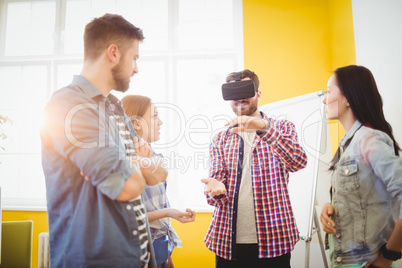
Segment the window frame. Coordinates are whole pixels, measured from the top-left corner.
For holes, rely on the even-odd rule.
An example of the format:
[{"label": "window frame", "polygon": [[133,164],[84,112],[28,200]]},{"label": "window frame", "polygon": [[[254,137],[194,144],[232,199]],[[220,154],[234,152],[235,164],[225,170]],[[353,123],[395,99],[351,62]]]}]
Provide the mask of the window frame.
[{"label": "window frame", "polygon": [[[234,45],[233,49],[211,49],[189,50],[179,50],[177,37],[178,33],[178,25],[179,21],[178,14],[180,0],[168,0],[168,45],[167,50],[143,51],[140,56],[141,61],[156,59],[160,60],[166,63],[165,76],[166,74],[165,103],[174,103],[179,93],[176,89],[178,84],[176,72],[178,61],[182,59],[210,59],[229,58],[233,60],[233,70],[240,70],[243,69],[243,33],[242,0],[232,0],[233,10],[233,39]],[[48,87],[46,94],[48,98],[57,89],[58,77],[58,66],[65,64],[82,64],[83,60],[83,55],[73,54],[63,54],[64,49],[63,36],[65,27],[66,11],[66,0],[54,0],[56,3],[55,18],[54,49],[54,54],[49,56],[5,56],[5,36],[7,17],[7,7],[8,3],[17,2],[27,2],[23,0],[0,0],[1,25],[0,30],[0,66],[25,65],[33,65],[37,64],[46,65],[48,69],[47,73],[49,78],[47,82]],[[28,198],[24,200],[20,197],[12,198],[5,198],[3,189],[2,205],[4,210],[46,211],[46,196],[43,196],[44,204],[34,198]],[[208,205],[201,205],[194,209],[199,212],[212,211]],[[173,182],[171,189],[179,189],[179,186]],[[32,2],[39,1],[53,1],[51,0],[32,0]],[[0,151],[0,155],[8,153]],[[175,198],[172,194],[169,199]],[[180,193],[178,193],[178,198],[180,201]],[[170,151],[176,148],[169,148]],[[202,191],[202,184],[200,187]]]}]

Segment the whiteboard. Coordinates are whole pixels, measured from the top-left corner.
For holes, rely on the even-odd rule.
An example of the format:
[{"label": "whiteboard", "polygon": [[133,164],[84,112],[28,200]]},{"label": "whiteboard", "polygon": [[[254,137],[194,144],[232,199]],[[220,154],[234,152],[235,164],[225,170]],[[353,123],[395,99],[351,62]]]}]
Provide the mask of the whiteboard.
[{"label": "whiteboard", "polygon": [[325,96],[325,92],[320,91],[264,105],[259,107],[260,111],[266,113],[268,117],[279,119],[285,119],[290,121],[295,125],[298,136],[299,142],[306,152],[308,159],[307,166],[303,169],[294,173],[290,173],[288,188],[293,211],[296,219],[300,237],[305,238],[311,238],[312,223],[313,217],[313,210],[315,206],[315,197],[318,179],[329,182],[330,175],[323,166],[327,166],[331,158],[331,148],[327,121],[325,117],[324,108],[322,101]]}]

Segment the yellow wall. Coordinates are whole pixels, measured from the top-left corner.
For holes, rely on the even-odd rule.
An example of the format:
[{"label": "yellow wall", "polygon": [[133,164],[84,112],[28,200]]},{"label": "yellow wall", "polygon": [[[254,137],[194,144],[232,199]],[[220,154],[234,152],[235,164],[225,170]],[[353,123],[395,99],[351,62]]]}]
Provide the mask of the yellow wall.
[{"label": "yellow wall", "polygon": [[[331,58],[330,59],[330,69],[331,71],[339,67],[352,64],[356,64],[356,58],[354,37],[354,33],[352,13],[352,7],[351,0],[330,0],[329,3],[330,33],[331,31],[329,46]],[[335,152],[339,141],[344,135],[344,131],[339,122],[340,121],[329,121],[331,139],[332,151]]]},{"label": "yellow wall", "polygon": [[260,79],[262,94],[260,105],[321,90],[326,90],[326,83],[332,71],[336,67],[355,63],[354,41],[351,0],[255,0],[243,0],[244,32],[244,67],[255,71]]},{"label": "yellow wall", "polygon": [[260,79],[260,88],[262,95],[260,105],[325,89],[327,80],[330,74],[329,65],[330,56],[329,49],[328,5],[327,1],[317,0],[308,0],[304,1],[296,0],[243,0],[244,23],[244,53],[245,67],[255,71]]},{"label": "yellow wall", "polygon": [[[338,67],[356,63],[355,54],[353,23],[351,0],[243,0],[244,34],[244,67],[256,72],[259,77],[262,94],[260,105],[277,101],[321,90],[326,90],[326,84],[334,69]],[[334,153],[338,143],[344,134],[343,130],[338,121],[329,121],[332,150]]]},{"label": "yellow wall", "polygon": [[[321,90],[326,90],[326,83],[333,70],[337,67],[355,63],[354,41],[351,0],[243,0],[244,42],[244,63],[245,67],[255,71],[260,78],[262,94],[260,105]],[[204,245],[203,241],[212,213],[197,213],[195,223],[181,224],[173,220],[173,226],[183,240],[184,249],[175,249],[173,257],[176,268],[199,267],[214,267],[214,254],[208,251]],[[3,211],[3,220],[15,220],[30,219],[34,221],[33,262],[33,267],[37,267],[37,257],[38,233],[48,230],[46,212],[33,212]],[[330,122],[331,137],[333,150],[337,147],[338,140],[344,135],[342,129],[337,122]]]},{"label": "yellow wall", "polygon": [[192,223],[183,224],[175,220],[172,220],[172,226],[176,231],[182,240],[183,242],[183,249],[175,248],[173,254],[173,261],[176,268],[203,268],[214,267],[215,259],[215,255],[210,251],[206,247],[203,241],[209,225],[213,213],[196,213],[196,221]]}]

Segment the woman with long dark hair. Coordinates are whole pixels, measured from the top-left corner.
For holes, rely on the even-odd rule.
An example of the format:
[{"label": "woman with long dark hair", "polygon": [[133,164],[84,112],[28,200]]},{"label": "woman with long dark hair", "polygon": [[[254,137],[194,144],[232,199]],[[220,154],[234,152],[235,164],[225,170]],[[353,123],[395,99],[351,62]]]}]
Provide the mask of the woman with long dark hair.
[{"label": "woman with long dark hair", "polygon": [[339,120],[346,133],[340,143],[337,151],[330,164],[331,175],[331,203],[324,204],[320,218],[324,230],[328,235],[331,263],[331,267],[393,267],[392,262],[401,258],[402,242],[402,159],[399,155],[401,149],[393,135],[391,126],[385,119],[383,111],[383,103],[374,78],[370,70],[362,66],[351,65],[336,69],[327,84],[327,94],[324,101],[327,118]]}]

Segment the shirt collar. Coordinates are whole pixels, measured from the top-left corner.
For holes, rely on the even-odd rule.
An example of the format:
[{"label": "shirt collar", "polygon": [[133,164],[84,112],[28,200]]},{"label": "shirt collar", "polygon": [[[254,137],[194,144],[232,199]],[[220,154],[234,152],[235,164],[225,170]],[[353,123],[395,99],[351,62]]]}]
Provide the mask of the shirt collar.
[{"label": "shirt collar", "polygon": [[77,86],[86,94],[91,98],[93,99],[101,95],[103,95],[102,94],[97,87],[96,87],[88,80],[84,77],[80,75],[74,75],[72,82],[73,87],[74,86]]},{"label": "shirt collar", "polygon": [[356,120],[351,128],[345,135],[342,139],[340,143],[341,146],[344,146],[347,140],[356,132],[358,128],[362,125],[360,121]]},{"label": "shirt collar", "polygon": [[110,93],[107,97],[110,101],[112,103],[116,105],[116,104],[121,105],[121,103],[119,99]]},{"label": "shirt collar", "polygon": [[122,108],[121,107],[121,103],[119,99],[110,93],[109,93],[107,97],[104,97],[97,87],[84,77],[80,75],[74,75],[72,83],[73,86],[77,86],[78,87],[87,95],[91,98],[95,100],[96,99],[105,101],[112,104],[116,105],[116,107],[118,114],[123,115],[125,114]]},{"label": "shirt collar", "polygon": [[259,111],[261,115],[262,118],[268,120],[268,116],[264,113],[265,112]]}]

